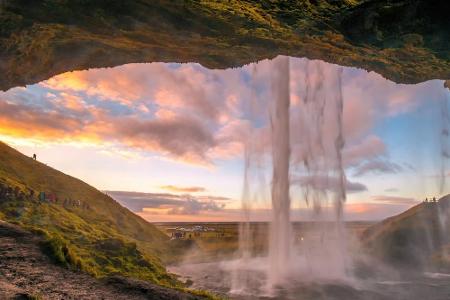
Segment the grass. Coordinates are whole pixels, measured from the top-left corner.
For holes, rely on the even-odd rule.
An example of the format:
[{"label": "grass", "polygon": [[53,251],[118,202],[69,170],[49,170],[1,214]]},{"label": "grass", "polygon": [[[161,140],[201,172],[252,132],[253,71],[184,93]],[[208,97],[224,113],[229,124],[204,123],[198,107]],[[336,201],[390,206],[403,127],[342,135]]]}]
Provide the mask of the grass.
[{"label": "grass", "polygon": [[[43,237],[42,249],[58,264],[74,270],[86,272],[96,277],[103,277],[115,274],[148,281],[168,287],[183,289],[183,284],[165,271],[164,262],[172,260],[187,250],[186,243],[180,243],[174,248],[168,237],[154,226],[121,206],[108,196],[79,180],[62,173],[21,154],[5,144],[0,143],[0,183],[15,187],[28,194],[30,190],[34,190],[36,195],[41,191],[55,193],[59,199],[57,203],[41,202],[37,198],[24,200],[14,199],[0,200],[0,219],[17,224]],[[62,199],[80,200],[82,206],[65,205]]]}]

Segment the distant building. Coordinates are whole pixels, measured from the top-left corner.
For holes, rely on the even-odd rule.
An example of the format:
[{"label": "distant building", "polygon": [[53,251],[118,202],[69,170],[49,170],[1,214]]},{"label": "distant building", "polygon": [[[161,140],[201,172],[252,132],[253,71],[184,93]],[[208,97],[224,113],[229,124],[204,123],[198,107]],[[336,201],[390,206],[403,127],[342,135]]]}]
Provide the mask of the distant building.
[{"label": "distant building", "polygon": [[175,239],[181,239],[183,236],[184,235],[180,232],[172,232],[172,238]]}]

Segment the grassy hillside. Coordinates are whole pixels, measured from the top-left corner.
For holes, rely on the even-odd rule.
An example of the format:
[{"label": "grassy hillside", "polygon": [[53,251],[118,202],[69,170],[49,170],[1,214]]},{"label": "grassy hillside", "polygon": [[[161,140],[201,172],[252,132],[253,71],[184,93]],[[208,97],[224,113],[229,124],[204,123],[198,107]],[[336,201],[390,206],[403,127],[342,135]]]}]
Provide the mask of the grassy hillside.
[{"label": "grassy hillside", "polygon": [[377,257],[393,265],[402,267],[425,268],[429,267],[438,268],[450,268],[450,226],[450,195],[439,199],[439,203],[422,203],[396,216],[387,219],[367,229],[363,234],[363,241],[369,251]]},{"label": "grassy hillside", "polygon": [[128,1],[122,0],[2,0],[0,4],[0,74],[0,90],[15,86],[34,83],[63,72],[98,67],[108,67],[134,62],[198,62],[210,68],[224,68],[240,66],[261,59],[274,57],[281,54],[322,60],[348,66],[354,66],[377,72],[394,81],[405,83],[414,83],[436,78],[450,79],[450,22],[447,14],[448,2],[437,0],[273,0],[185,0],[181,1],[157,0]]},{"label": "grassy hillside", "polygon": [[[43,247],[56,261],[69,267],[82,270],[99,277],[116,273],[169,286],[178,285],[177,281],[167,274],[160,258],[169,259],[176,256],[175,251],[181,251],[184,245],[169,245],[168,237],[155,227],[118,204],[113,199],[85,183],[23,155],[0,141],[0,186],[16,189],[15,195],[0,193],[0,218],[32,230],[47,237],[47,242]],[[40,192],[56,195],[56,203],[37,200]]]}]

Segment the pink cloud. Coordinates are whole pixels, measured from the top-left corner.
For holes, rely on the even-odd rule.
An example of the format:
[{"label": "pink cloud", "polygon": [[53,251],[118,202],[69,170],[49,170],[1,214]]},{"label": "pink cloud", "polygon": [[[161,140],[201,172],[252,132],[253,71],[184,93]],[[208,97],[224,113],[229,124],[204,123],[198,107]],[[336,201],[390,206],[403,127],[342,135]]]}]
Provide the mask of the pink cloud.
[{"label": "pink cloud", "polygon": [[380,157],[386,153],[386,147],[383,141],[379,137],[372,135],[370,135],[358,143],[349,144],[344,148],[343,155],[343,161],[346,166],[352,166],[356,165],[365,160]]},{"label": "pink cloud", "polygon": [[380,174],[393,173],[397,173],[403,171],[403,167],[396,163],[384,160],[372,160],[370,161],[366,161],[362,163],[357,167],[355,171],[354,176],[361,176],[370,173]]},{"label": "pink cloud", "polygon": [[[215,159],[227,159],[241,156],[243,141],[249,141],[249,136],[256,137],[253,149],[261,152],[268,151],[270,142],[267,107],[271,100],[269,87],[267,83],[271,73],[271,62],[266,60],[254,65],[249,65],[240,70],[208,70],[196,64],[168,65],[160,63],[148,64],[130,64],[115,68],[101,69],[64,73],[41,83],[39,87],[47,89],[49,95],[43,107],[17,99],[29,92],[23,90],[9,91],[6,106],[10,106],[10,102],[19,102],[20,106],[16,107],[17,114],[0,113],[5,128],[15,127],[22,128],[24,122],[36,128],[47,128],[44,132],[52,132],[52,141],[63,140],[67,138],[109,142],[140,150],[156,152],[179,160],[210,164]],[[417,86],[399,87],[375,74],[359,71],[351,77],[344,72],[344,107],[343,124],[345,136],[344,160],[346,167],[355,166],[364,161],[387,155],[387,150],[382,140],[370,133],[374,125],[385,113],[398,114],[413,108],[424,99],[434,82],[425,83]],[[303,59],[291,59],[291,78],[292,116],[303,113],[305,92],[302,87],[308,72],[310,85],[316,85],[327,76],[328,80],[322,84],[328,90],[319,95],[332,97],[335,93],[337,66]],[[307,122],[302,123],[294,120],[292,124],[294,140],[293,153],[301,161],[301,153],[305,152],[303,140],[309,136],[310,140],[319,134],[316,128]],[[327,117],[321,135],[326,142],[324,149],[332,149],[336,132],[335,119]],[[41,138],[45,139],[46,134],[42,133]],[[118,108],[117,103],[124,105]]]},{"label": "pink cloud", "polygon": [[[291,179],[291,183],[297,184],[303,188],[310,188],[312,189],[326,192],[327,191],[334,191],[339,190],[340,183],[338,178],[329,176],[309,175],[311,176],[303,176],[296,178]],[[346,191],[350,193],[355,192],[362,192],[367,191],[367,187],[363,184],[358,182],[354,182],[347,180],[345,182],[345,187]]]},{"label": "pink cloud", "polygon": [[387,204],[398,204],[411,205],[415,205],[421,203],[416,199],[407,197],[403,197],[384,195],[376,195],[371,197],[371,200],[375,202]]},{"label": "pink cloud", "polygon": [[197,120],[189,117],[179,117],[175,119],[157,120],[142,120],[135,118],[123,118],[110,120],[115,130],[108,131],[110,138],[119,140],[128,146],[153,151],[159,151],[181,159],[187,161],[202,163],[207,163],[209,158],[205,155],[209,149],[216,145],[216,141],[212,133]]},{"label": "pink cloud", "polygon": [[349,98],[344,97],[345,101],[344,107],[343,128],[346,139],[350,141],[356,139],[363,137],[368,133],[374,124],[375,120],[375,113],[372,107],[373,104],[368,101],[365,101],[365,99]]},{"label": "pink cloud", "polygon": [[414,85],[397,84],[388,80],[373,72],[358,71],[352,70],[351,76],[344,77],[343,91],[346,102],[364,102],[360,106],[366,107],[367,112],[366,116],[373,116],[367,120],[372,122],[374,117],[379,118],[388,115],[392,116],[411,111],[422,103],[431,99],[439,99],[438,95],[442,92],[442,83],[437,80],[425,82]]}]

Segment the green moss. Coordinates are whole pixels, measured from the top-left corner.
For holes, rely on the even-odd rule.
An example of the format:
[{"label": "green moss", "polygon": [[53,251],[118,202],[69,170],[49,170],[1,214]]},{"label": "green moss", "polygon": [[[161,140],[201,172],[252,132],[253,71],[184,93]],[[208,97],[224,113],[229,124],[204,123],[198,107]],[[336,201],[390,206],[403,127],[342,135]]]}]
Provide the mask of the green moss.
[{"label": "green moss", "polygon": [[[448,21],[443,5],[423,0],[413,1],[400,0],[393,4],[386,0],[347,0],[343,1],[327,0],[238,0],[140,1],[124,1],[104,0],[82,1],[49,0],[41,1],[8,0],[0,11],[0,56],[2,60],[0,67],[0,89],[37,82],[63,72],[88,68],[114,66],[132,62],[198,62],[209,68],[224,68],[240,66],[257,60],[274,57],[279,54],[318,59],[347,66],[354,66],[377,72],[392,80],[403,83],[413,83],[436,78],[450,78],[448,28]],[[410,8],[417,2],[419,9]]]}]

